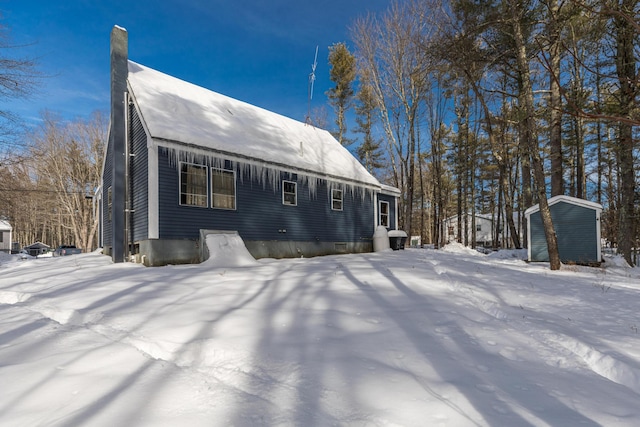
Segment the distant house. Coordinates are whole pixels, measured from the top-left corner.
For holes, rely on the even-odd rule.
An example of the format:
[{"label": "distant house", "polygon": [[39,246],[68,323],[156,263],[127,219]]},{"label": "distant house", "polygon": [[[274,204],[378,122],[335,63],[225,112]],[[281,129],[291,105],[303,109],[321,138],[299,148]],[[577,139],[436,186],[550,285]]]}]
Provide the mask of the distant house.
[{"label": "distant house", "polygon": [[[601,216],[602,208],[600,204],[568,196],[561,195],[550,198],[548,202],[554,227],[557,237],[560,258],[562,263],[595,264],[602,262],[601,245]],[[547,245],[541,218],[539,205],[535,205],[525,211],[528,227],[528,261],[549,261]]]},{"label": "distant house", "polygon": [[110,137],[105,156],[100,207],[102,242],[105,251],[118,263],[130,253],[147,266],[200,261],[203,236],[210,231],[233,231],[239,233],[253,257],[288,257],[371,251],[373,234],[377,224],[396,230],[398,189],[380,184],[329,132],[191,84],[128,60],[126,31],[116,26],[112,32],[112,99]]},{"label": "distant house", "polygon": [[[458,219],[458,214],[444,219],[445,234],[446,233],[445,239],[447,243],[458,241],[459,235],[461,243],[465,243],[464,233],[467,229],[467,241],[470,246],[473,241],[476,246],[485,247],[489,247],[493,245],[494,237],[494,222],[493,217],[489,214],[475,214],[475,222],[474,217],[471,213],[461,219],[462,230],[459,234]],[[465,228],[465,217],[467,223]]]},{"label": "distant house", "polygon": [[[466,229],[468,234],[467,241],[469,245],[475,240],[475,247],[483,247],[488,248],[494,246],[496,239],[500,248],[512,248],[513,244],[511,232],[506,220],[506,213],[500,214],[500,220],[496,225],[497,215],[487,214],[475,214],[475,222],[474,216],[470,213],[466,215]],[[458,241],[458,216],[454,215],[444,220],[445,230],[445,238],[448,243]],[[513,221],[516,232],[520,238],[523,232],[522,220],[517,212],[513,212]],[[464,216],[461,221],[462,235],[465,230]],[[465,243],[463,234],[460,242]]]},{"label": "distant house", "polygon": [[7,220],[0,220],[0,252],[11,253],[12,245],[12,227]]}]

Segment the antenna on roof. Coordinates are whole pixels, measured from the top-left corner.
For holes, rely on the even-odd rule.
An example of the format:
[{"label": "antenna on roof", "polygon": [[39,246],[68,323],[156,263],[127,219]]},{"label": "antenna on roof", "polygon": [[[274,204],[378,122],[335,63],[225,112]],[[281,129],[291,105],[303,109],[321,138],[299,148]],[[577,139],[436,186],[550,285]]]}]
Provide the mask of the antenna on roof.
[{"label": "antenna on roof", "polygon": [[314,60],[311,73],[309,74],[308,95],[308,111],[307,116],[305,122],[311,124],[310,110],[311,102],[313,95],[313,90],[315,79],[316,79],[315,72],[317,64],[318,46],[316,46]]}]

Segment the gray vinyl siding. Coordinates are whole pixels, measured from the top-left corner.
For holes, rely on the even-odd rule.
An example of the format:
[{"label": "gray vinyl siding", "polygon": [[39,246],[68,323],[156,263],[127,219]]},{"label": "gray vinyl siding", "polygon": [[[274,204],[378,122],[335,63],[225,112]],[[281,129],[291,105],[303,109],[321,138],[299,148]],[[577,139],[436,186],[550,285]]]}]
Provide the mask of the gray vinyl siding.
[{"label": "gray vinyl siding", "polygon": [[109,143],[106,150],[105,161],[103,172],[102,189],[101,207],[102,219],[103,246],[112,246],[113,235],[112,232],[113,231],[112,222],[109,217],[108,196],[108,189],[113,185],[113,146]]},{"label": "gray vinyl siding", "polygon": [[[382,194],[378,194],[378,201],[384,201],[389,203],[389,230],[395,229],[396,221],[396,197],[390,195]],[[376,220],[376,225],[379,225],[379,209],[377,209],[378,214]]]},{"label": "gray vinyl siding", "polygon": [[131,192],[133,196],[132,205],[133,212],[130,217],[131,221],[132,239],[134,243],[148,238],[148,160],[147,137],[137,111],[134,106],[130,106],[129,138],[130,142],[130,151],[132,155],[130,162],[130,184]]},{"label": "gray vinyl siding", "polygon": [[[244,240],[305,241],[334,242],[358,242],[371,240],[374,228],[373,219],[373,194],[369,191],[358,189],[353,191],[346,185],[343,189],[343,211],[331,211],[330,186],[323,180],[317,187],[315,192],[310,192],[306,181],[294,174],[282,173],[277,188],[252,180],[247,176],[240,176],[241,171],[236,169],[236,210],[231,210],[186,206],[179,205],[179,169],[170,160],[166,150],[159,149],[159,239],[199,238],[199,229],[236,230]],[[282,205],[282,180],[297,181],[297,206]]]},{"label": "gray vinyl siding", "polygon": [[[550,206],[551,214],[556,232],[560,257],[563,263],[575,262],[579,263],[600,262],[597,258],[599,242],[597,240],[597,224],[596,211],[588,208],[562,202]],[[530,214],[531,240],[531,261],[548,261],[549,257],[540,212]]]}]

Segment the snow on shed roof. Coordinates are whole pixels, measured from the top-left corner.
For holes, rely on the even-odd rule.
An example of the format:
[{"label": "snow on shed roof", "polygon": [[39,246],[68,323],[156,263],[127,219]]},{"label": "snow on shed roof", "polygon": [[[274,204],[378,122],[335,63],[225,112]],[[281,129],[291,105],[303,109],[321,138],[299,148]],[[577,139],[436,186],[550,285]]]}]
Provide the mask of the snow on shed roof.
[{"label": "snow on shed roof", "polygon": [[[584,207],[598,211],[602,211],[603,207],[600,204],[583,199],[573,197],[564,195],[558,195],[552,197],[548,199],[548,205],[551,206],[557,203],[562,202]],[[530,207],[524,211],[525,216],[529,216],[534,213],[540,210],[539,204]]]},{"label": "snow on shed roof", "polygon": [[129,61],[129,85],[151,138],[189,144],[204,148],[238,155],[262,162],[286,166],[295,170],[307,171],[327,178],[344,179],[380,188],[381,184],[329,132],[189,83],[133,62]]},{"label": "snow on shed roof", "polygon": [[0,219],[0,230],[12,230],[12,227],[9,222],[4,220]]}]

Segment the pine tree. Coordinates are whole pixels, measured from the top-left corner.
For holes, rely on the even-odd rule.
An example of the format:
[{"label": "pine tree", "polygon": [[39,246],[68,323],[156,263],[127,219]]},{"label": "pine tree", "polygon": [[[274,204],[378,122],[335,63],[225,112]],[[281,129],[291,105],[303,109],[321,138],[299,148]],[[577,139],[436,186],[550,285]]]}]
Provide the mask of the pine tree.
[{"label": "pine tree", "polygon": [[354,83],[356,76],[356,63],[355,56],[348,49],[345,43],[341,42],[329,47],[329,53],[330,77],[331,81],[335,83],[336,86],[327,91],[329,102],[335,110],[336,114],[336,124],[338,128],[333,134],[342,145],[348,145],[354,141],[346,137],[347,130],[346,117],[346,112],[352,105],[354,97]]},{"label": "pine tree", "polygon": [[357,154],[367,170],[372,173],[384,166],[380,140],[373,135],[373,127],[375,120],[375,112],[376,106],[373,91],[370,85],[363,78],[363,82],[356,96],[356,107],[355,105],[357,127],[354,131],[363,135],[363,139],[362,143],[357,149]]}]

